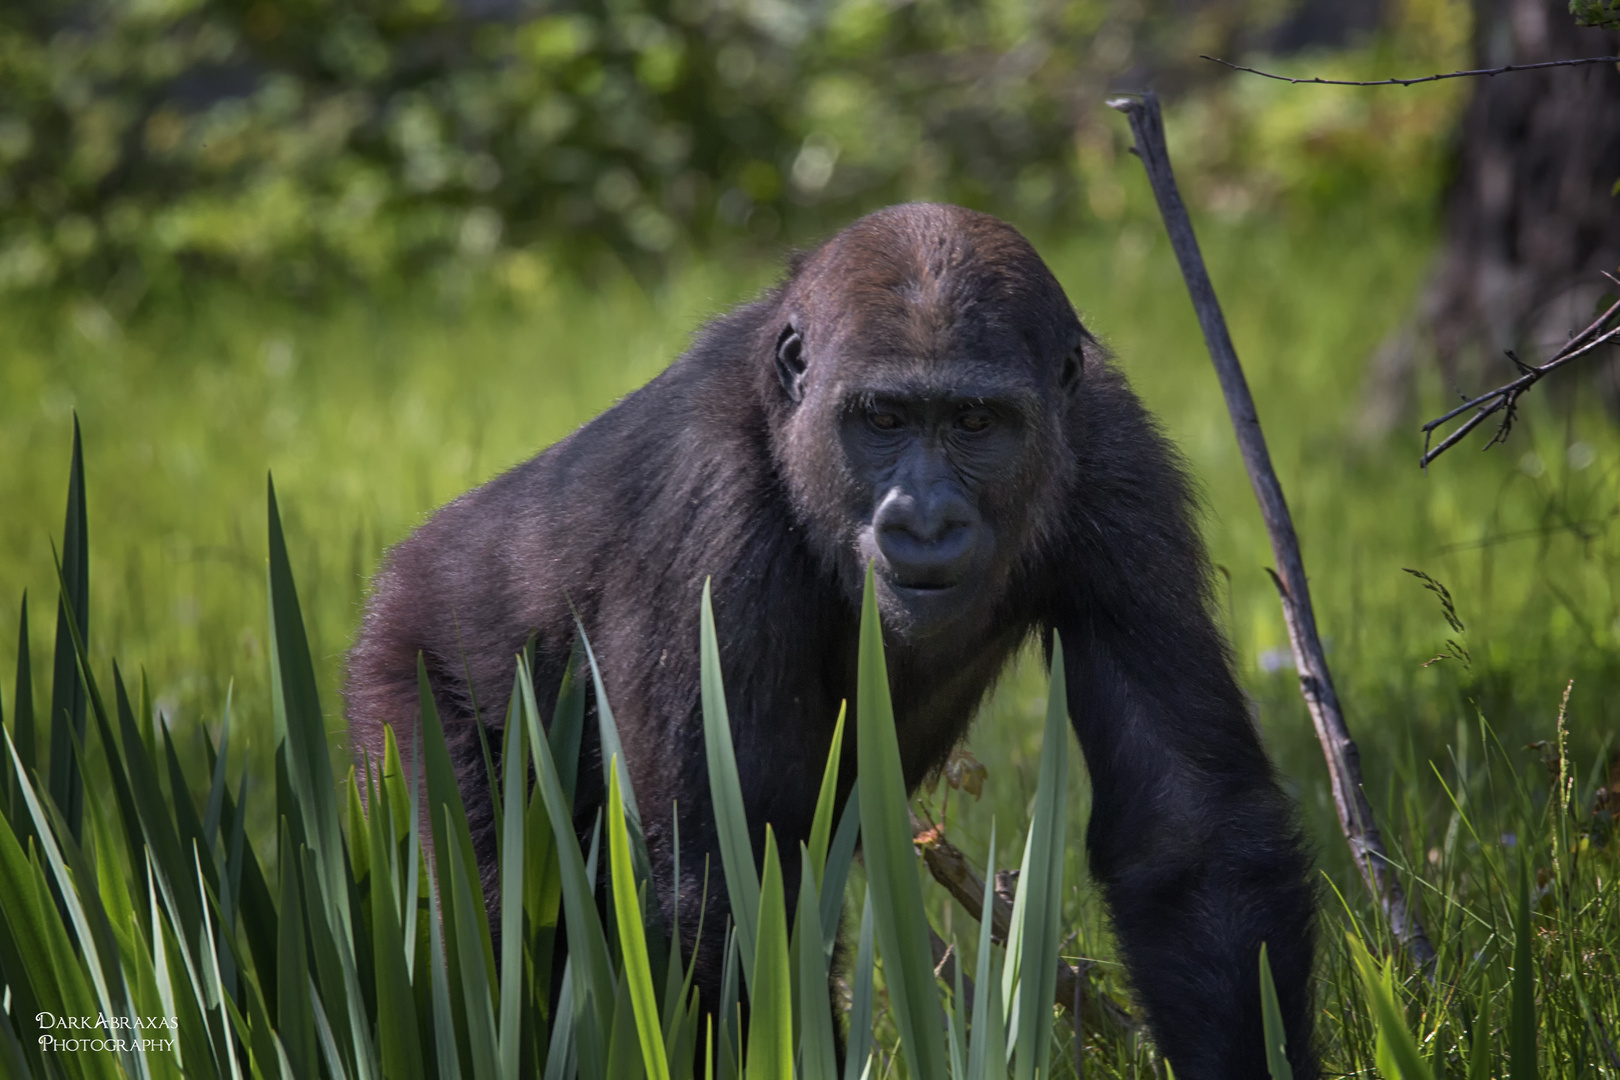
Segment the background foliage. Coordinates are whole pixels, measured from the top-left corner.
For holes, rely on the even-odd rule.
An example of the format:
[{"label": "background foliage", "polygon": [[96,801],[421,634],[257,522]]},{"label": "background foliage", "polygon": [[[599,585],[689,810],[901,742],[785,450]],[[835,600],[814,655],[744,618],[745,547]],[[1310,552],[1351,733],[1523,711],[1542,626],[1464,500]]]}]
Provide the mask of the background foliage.
[{"label": "background foliage", "polygon": [[[1116,135],[1094,112],[1103,90],[1159,75],[1172,88],[1214,73],[1186,69],[1192,53],[1259,41],[1286,24],[1293,5],[1246,0],[1116,3],[1099,0],[997,0],[991,3],[867,0],[570,0],[541,4],[517,0],[32,0],[0,9],[0,290],[73,283],[128,309],[155,284],[172,289],[204,272],[302,293],[437,273],[463,289],[469,274],[488,269],[515,292],[536,292],[554,266],[591,268],[604,252],[649,269],[694,244],[803,238],[876,204],[924,196],[1000,211],[1036,229],[1119,212]],[[1254,85],[1211,97],[1197,130],[1241,133],[1208,149],[1215,203],[1242,211],[1293,189],[1321,202],[1320,184],[1360,184],[1375,163],[1404,196],[1432,181],[1433,137],[1446,121],[1448,89],[1323,109],[1303,94],[1281,116],[1245,123],[1281,95]],[[1454,0],[1394,2],[1374,62],[1444,59],[1467,39],[1467,5]]]}]

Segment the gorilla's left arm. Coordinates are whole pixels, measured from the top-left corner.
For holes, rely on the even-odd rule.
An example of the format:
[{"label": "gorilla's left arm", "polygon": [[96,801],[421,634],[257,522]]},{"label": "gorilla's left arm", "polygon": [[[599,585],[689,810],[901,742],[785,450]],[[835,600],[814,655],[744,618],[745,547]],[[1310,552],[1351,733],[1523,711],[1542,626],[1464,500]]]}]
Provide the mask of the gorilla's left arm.
[{"label": "gorilla's left arm", "polygon": [[1124,385],[1111,379],[1096,389],[1111,412],[1106,424],[1078,432],[1081,481],[1071,501],[1067,542],[1071,560],[1051,623],[1062,635],[1071,719],[1087,761],[1094,795],[1088,842],[1091,872],[1102,885],[1121,947],[1158,1044],[1185,1080],[1266,1076],[1258,979],[1259,945],[1267,943],[1288,1037],[1288,1055],[1298,1080],[1313,1080],[1319,1074],[1311,1038],[1314,899],[1293,806],[1278,785],[1230,666],[1227,648],[1210,614],[1207,564],[1194,523],[1188,486],[1172,451]]}]

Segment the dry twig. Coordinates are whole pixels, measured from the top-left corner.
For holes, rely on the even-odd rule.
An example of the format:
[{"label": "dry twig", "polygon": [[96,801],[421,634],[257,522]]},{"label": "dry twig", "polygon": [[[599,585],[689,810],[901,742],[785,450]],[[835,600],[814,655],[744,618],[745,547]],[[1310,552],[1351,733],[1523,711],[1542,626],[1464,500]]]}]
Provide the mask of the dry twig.
[{"label": "dry twig", "polygon": [[1332,795],[1348,845],[1366,883],[1383,908],[1393,934],[1425,970],[1431,969],[1436,954],[1396,877],[1363,789],[1358,749],[1347,728],[1318,635],[1297,535],[1259,423],[1257,412],[1174,177],[1166,145],[1158,99],[1153,92],[1110,100],[1107,104],[1127,115],[1136,141],[1132,151],[1143,161],[1221,384],[1243,458],[1265,522],[1279,572],[1272,575],[1279,593],[1302,691],[1330,772]]},{"label": "dry twig", "polygon": [[1353,86],[1411,85],[1461,77],[1489,77],[1512,72],[1605,63],[1620,63],[1620,56],[1603,56],[1511,65],[1486,69],[1462,70],[1413,78],[1392,78],[1364,81],[1317,78],[1294,78],[1232,63],[1216,57],[1200,54],[1200,58],[1214,62],[1235,70],[1294,84],[1311,84]]},{"label": "dry twig", "polygon": [[[1620,323],[1606,331],[1603,325],[1620,314],[1620,301],[1616,301],[1586,328],[1572,337],[1557,354],[1540,366],[1530,367],[1520,362],[1511,351],[1506,354],[1522,373],[1518,378],[1487,393],[1467,401],[1423,426],[1424,452],[1419,465],[1423,468],[1463,438],[1489,416],[1502,411],[1503,417],[1496,431],[1484,449],[1506,440],[1516,416],[1517,402],[1520,396],[1547,374],[1611,342],[1620,343]],[[1476,413],[1430,450],[1434,430],[1470,409],[1476,409]],[[1620,278],[1605,272],[1606,277],[1620,285]]]},{"label": "dry twig", "polygon": [[[926,825],[913,816],[912,825],[915,841],[931,874],[975,920],[983,922],[984,883],[959,849],[944,837],[942,827]],[[1079,1002],[1081,1020],[1094,1032],[1109,1034],[1135,1029],[1138,1025],[1129,1012],[1100,991],[1085,993],[1085,984],[1093,965],[1088,961],[1072,967],[1062,956],[1054,958],[1058,968],[1055,1003],[1072,1014]],[[1012,915],[1012,875],[998,875],[990,916],[992,939],[1005,945]],[[947,945],[935,933],[932,938],[936,963],[947,980],[955,976],[945,962],[955,962],[955,956],[947,956]],[[964,976],[964,995],[971,1000],[974,988]]]}]

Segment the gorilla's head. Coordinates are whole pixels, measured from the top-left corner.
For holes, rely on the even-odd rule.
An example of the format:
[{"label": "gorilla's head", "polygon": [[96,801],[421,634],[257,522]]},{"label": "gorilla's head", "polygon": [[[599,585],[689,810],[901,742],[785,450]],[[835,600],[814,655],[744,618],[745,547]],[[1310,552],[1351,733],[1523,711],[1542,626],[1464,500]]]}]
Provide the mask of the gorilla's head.
[{"label": "gorilla's head", "polygon": [[803,260],[780,291],[774,322],[773,451],[812,544],[857,599],[868,561],[875,564],[880,607],[890,629],[914,640],[967,629],[973,620],[985,618],[1022,562],[1037,558],[1058,502],[1073,481],[1073,450],[1066,441],[1064,417],[1079,387],[1088,337],[1052,273],[1017,230],[989,216],[947,205],[911,204],[882,210],[853,224]]}]

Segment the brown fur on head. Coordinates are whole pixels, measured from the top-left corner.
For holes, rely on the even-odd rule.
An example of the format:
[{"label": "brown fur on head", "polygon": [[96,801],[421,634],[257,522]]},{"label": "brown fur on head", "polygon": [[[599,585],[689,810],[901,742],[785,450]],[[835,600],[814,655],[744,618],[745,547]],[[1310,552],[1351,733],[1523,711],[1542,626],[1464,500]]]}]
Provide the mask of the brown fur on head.
[{"label": "brown fur on head", "polygon": [[[822,560],[856,593],[868,560],[875,561],[885,619],[896,630],[926,632],[947,606],[908,588],[907,577],[934,573],[912,534],[932,535],[935,521],[919,511],[897,532],[891,511],[897,498],[917,508],[954,483],[963,503],[945,508],[946,528],[972,530],[974,550],[924,584],[950,587],[949,622],[967,618],[1002,590],[1016,557],[1031,557],[1072,480],[1064,419],[1080,380],[1083,346],[1090,340],[1057,281],[1026,239],[1007,223],[973,211],[932,203],[891,207],[861,219],[803,259],[778,293],[774,335],[777,374],[765,390],[773,399],[773,453]],[[871,447],[857,420],[861,411],[890,406],[909,417],[920,455],[909,489],[904,452],[892,438],[892,454]],[[991,434],[969,433],[949,425],[950,411],[977,409],[990,418]],[[900,561],[881,536],[905,539],[916,558]]]}]

